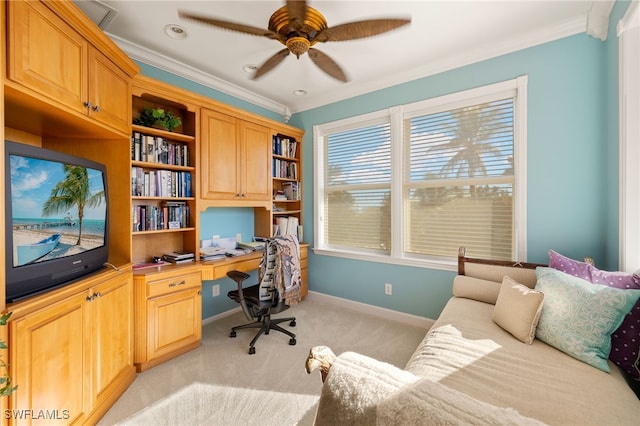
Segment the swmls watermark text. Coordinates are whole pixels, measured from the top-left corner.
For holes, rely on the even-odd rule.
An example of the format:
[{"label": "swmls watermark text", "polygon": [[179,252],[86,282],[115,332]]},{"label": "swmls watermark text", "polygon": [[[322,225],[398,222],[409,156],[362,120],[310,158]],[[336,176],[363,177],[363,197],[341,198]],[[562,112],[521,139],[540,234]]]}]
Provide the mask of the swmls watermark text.
[{"label": "swmls watermark text", "polygon": [[30,420],[67,420],[70,418],[70,414],[69,410],[63,409],[64,410],[54,409],[49,410],[47,409],[36,410],[32,409],[4,409],[4,419]]}]

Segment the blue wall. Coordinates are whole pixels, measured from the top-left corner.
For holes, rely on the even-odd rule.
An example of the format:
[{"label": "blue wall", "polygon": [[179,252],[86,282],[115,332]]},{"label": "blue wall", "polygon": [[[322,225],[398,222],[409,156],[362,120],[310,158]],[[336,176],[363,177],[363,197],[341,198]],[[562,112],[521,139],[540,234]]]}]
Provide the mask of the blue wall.
[{"label": "blue wall", "polygon": [[[604,42],[584,34],[573,36],[432,76],[297,114],[291,120],[292,125],[305,128],[304,149],[304,217],[313,218],[313,175],[312,126],[352,116],[510,79],[526,74],[528,78],[528,199],[527,248],[529,262],[547,262],[550,248],[572,257],[593,256],[601,268],[616,269],[618,258],[618,233],[617,94],[617,41],[615,35],[615,25],[628,6],[628,2],[618,2],[612,15],[609,39]],[[309,290],[435,319],[451,294],[452,272],[343,259],[309,253]],[[313,224],[307,219],[305,223],[305,239],[313,248],[314,233]],[[384,296],[384,282],[393,283],[393,296]]]},{"label": "blue wall", "polygon": [[[303,149],[305,240],[313,246],[313,170],[312,129],[314,125],[515,78],[528,74],[528,225],[528,261],[546,262],[548,249],[553,249],[572,257],[593,256],[600,268],[616,269],[618,260],[618,113],[617,40],[614,27],[628,7],[629,1],[617,1],[611,16],[608,40],[604,43],[583,33],[393,87],[296,114],[289,123],[305,130]],[[310,290],[420,316],[436,318],[451,294],[453,272],[352,260],[314,254],[309,252],[309,284]],[[252,226],[253,214],[241,209],[209,209],[201,215],[203,239],[214,233],[234,235]],[[144,74],[279,121],[281,117],[275,113],[141,63]],[[227,278],[203,283],[203,319],[237,306],[226,298],[226,292],[234,288],[235,283]],[[221,284],[221,297],[211,298],[212,284]],[[393,296],[384,296],[384,283],[393,283]]]}]

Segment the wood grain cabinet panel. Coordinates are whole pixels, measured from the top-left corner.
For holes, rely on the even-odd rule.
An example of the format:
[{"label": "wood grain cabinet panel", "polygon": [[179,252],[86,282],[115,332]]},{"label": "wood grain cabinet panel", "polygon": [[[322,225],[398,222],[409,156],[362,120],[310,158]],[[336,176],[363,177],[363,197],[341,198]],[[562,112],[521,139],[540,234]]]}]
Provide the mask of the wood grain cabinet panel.
[{"label": "wood grain cabinet panel", "polygon": [[78,32],[52,9],[57,4],[35,1],[7,1],[8,16],[7,57],[7,81],[18,83],[19,88],[29,95],[44,102],[91,119],[127,135],[130,130],[131,108],[131,77],[98,49],[92,45],[85,36]]},{"label": "wood grain cabinet panel", "polygon": [[270,158],[271,150],[271,138],[269,128],[228,115],[209,110],[202,110],[201,176],[202,198],[206,200],[221,201],[220,205],[224,205],[226,200],[228,205],[254,205],[256,201],[267,202],[271,200]]},{"label": "wood grain cabinet panel", "polygon": [[[91,424],[96,422],[134,379],[135,375],[133,364],[133,297],[131,272],[111,273],[108,277],[95,279],[92,286],[53,303],[43,302],[37,297],[13,307],[15,316],[9,323],[10,330],[11,374],[19,389],[10,396],[9,407],[15,415],[8,420],[11,425],[51,425],[51,415],[56,420],[55,424]],[[43,298],[55,298],[55,293],[47,293]]]}]

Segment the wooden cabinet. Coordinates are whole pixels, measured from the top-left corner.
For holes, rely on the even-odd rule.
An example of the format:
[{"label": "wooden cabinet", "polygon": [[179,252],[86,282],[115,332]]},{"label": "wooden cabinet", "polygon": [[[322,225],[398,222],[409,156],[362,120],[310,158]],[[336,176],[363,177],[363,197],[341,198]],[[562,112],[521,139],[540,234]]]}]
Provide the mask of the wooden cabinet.
[{"label": "wooden cabinet", "polygon": [[[85,34],[74,28],[82,28],[78,20],[85,15],[73,15],[75,5],[64,2],[15,1],[7,3],[8,19],[7,46],[7,85],[10,90],[17,90],[35,99],[45,105],[53,105],[67,112],[123,134],[129,134],[131,113],[131,77],[137,72],[137,68],[126,56],[122,64],[117,63],[105,54]],[[30,107],[39,104],[32,101]],[[54,114],[53,110],[42,114]],[[35,108],[46,110],[42,105]]]},{"label": "wooden cabinet", "polygon": [[173,113],[181,119],[181,125],[172,132],[161,129],[133,125],[130,154],[131,188],[129,192],[132,203],[130,226],[132,238],[132,260],[136,263],[150,262],[154,256],[161,256],[165,253],[176,251],[192,251],[198,256],[199,240],[198,212],[196,205],[197,181],[197,106],[189,101],[189,94],[179,89],[146,77],[139,76],[134,79],[132,87],[132,119],[137,117],[146,108],[160,108]]},{"label": "wooden cabinet", "polygon": [[271,145],[270,131],[268,127],[214,111],[204,109],[202,112],[201,167],[207,173],[201,173],[202,199],[217,201],[219,205],[255,206],[257,202],[268,203],[271,199],[270,159]]},{"label": "wooden cabinet", "polygon": [[[18,384],[19,390],[10,396],[9,406],[13,410],[51,410],[61,424],[94,424],[117,399],[135,377],[133,362],[133,304],[131,271],[119,272],[110,271],[73,286],[82,289],[74,292],[67,288],[9,306],[14,313],[9,325],[10,368],[14,383]],[[21,420],[16,417],[10,419],[12,424],[48,424],[47,420],[25,416]]]},{"label": "wooden cabinet", "polygon": [[136,336],[135,363],[138,371],[143,371],[200,345],[202,324],[201,275],[200,265],[171,267],[151,273],[136,274],[134,278],[136,306],[135,311],[135,332]]}]

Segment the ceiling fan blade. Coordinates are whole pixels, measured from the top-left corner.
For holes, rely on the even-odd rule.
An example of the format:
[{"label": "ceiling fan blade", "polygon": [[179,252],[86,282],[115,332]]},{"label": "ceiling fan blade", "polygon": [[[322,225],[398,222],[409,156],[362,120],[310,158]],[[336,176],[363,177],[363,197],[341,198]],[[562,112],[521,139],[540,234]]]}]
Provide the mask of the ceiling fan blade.
[{"label": "ceiling fan blade", "polygon": [[258,70],[257,69],[252,79],[256,79],[260,77],[270,71],[280,63],[285,57],[289,55],[290,51],[286,48],[279,51],[262,64]]},{"label": "ceiling fan blade", "polygon": [[410,23],[411,19],[372,19],[343,24],[330,28],[323,29],[315,38],[314,41],[322,42],[333,41],[345,41],[373,36],[390,31]]},{"label": "ceiling fan blade", "polygon": [[308,52],[309,55],[312,60],[319,68],[332,77],[343,82],[349,81],[344,72],[338,64],[326,54],[314,48],[310,48]]},{"label": "ceiling fan blade", "polygon": [[253,35],[262,36],[273,39],[284,41],[284,37],[276,32],[270,30],[237,23],[203,16],[197,15],[179,10],[178,13],[179,17],[192,20],[214,26],[220,28],[239,32]]},{"label": "ceiling fan blade", "polygon": [[306,17],[306,1],[302,0],[289,0],[286,2],[287,6],[287,11],[289,18],[290,22],[296,29],[300,29],[304,24]]}]

